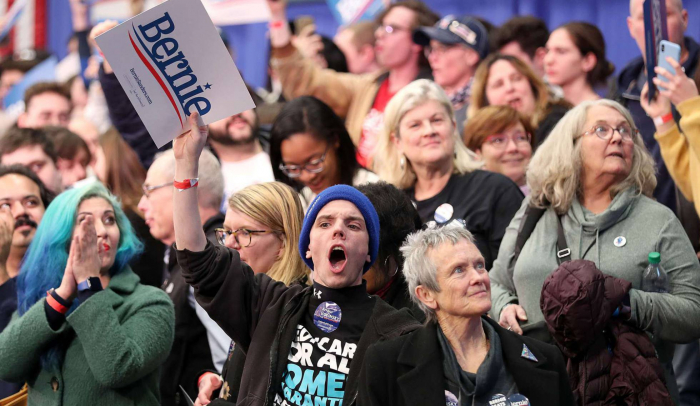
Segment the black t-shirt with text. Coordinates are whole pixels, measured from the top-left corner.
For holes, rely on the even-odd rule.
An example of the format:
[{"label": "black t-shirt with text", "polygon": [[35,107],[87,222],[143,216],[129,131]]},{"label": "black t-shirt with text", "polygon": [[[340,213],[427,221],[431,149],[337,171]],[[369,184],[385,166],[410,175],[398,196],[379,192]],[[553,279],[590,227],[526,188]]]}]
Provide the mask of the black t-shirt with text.
[{"label": "black t-shirt with text", "polygon": [[480,170],[476,170],[466,174],[456,174],[452,175],[445,187],[436,195],[426,200],[416,201],[413,187],[405,190],[414,202],[423,223],[434,220],[439,223],[448,222],[453,219],[464,219],[467,228],[474,236],[476,244],[485,260],[487,269],[490,269],[497,256],[501,241],[510,222],[520,207],[524,198],[522,191],[512,180],[501,174]]},{"label": "black t-shirt with text", "polygon": [[296,326],[296,336],[292,343],[281,385],[274,402],[274,406],[320,406],[341,406],[345,390],[345,384],[358,343],[373,310],[376,298],[368,295],[364,284],[341,289],[332,289],[314,283],[314,293],[300,324]]}]

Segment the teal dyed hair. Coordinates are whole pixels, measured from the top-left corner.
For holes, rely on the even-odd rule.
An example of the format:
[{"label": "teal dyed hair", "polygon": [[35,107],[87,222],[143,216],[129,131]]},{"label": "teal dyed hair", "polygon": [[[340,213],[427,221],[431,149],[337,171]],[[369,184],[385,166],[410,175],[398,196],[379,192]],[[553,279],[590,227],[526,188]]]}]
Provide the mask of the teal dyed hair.
[{"label": "teal dyed hair", "polygon": [[[83,201],[92,198],[103,198],[113,207],[120,236],[115,262],[109,271],[110,277],[122,271],[132,259],[142,251],[143,246],[137,237],[117,198],[108,191],[101,183],[96,182],[80,188],[72,189],[64,192],[54,199],[46,211],[23,260],[17,280],[18,304],[18,312],[20,316],[27,312],[34,304],[46,296],[48,289],[60,287],[67,262],[69,248],[76,220],[78,208]],[[60,363],[62,352],[60,345],[55,344],[42,353],[42,365],[56,366]],[[68,314],[78,306],[75,301]]]}]

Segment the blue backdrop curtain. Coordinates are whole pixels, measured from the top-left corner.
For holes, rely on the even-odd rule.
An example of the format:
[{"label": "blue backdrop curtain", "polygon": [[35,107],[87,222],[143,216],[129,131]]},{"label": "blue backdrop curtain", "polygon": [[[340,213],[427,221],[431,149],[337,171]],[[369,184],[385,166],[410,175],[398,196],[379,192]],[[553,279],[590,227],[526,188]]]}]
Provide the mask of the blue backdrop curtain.
[{"label": "blue backdrop curtain", "polygon": [[[640,54],[635,42],[630,38],[625,18],[629,15],[629,0],[430,0],[426,0],[427,4],[440,15],[454,14],[458,15],[469,14],[482,17],[497,25],[516,15],[535,15],[546,21],[551,30],[564,23],[575,20],[587,21],[598,26],[605,36],[608,59],[614,63],[618,71],[631,59]],[[267,28],[266,24],[252,24],[248,25],[222,27],[228,36],[236,54],[236,63],[246,80],[254,87],[263,87],[267,80],[267,70],[268,48],[265,41]],[[68,0],[49,0],[49,25],[48,30],[50,51],[61,57],[65,56],[68,38],[71,34],[71,18]],[[290,19],[303,15],[310,15],[314,17],[319,33],[332,37],[335,33],[338,26],[325,2],[311,1],[297,1],[289,5],[288,14]],[[696,39],[700,39],[700,0],[685,0],[684,5],[690,15],[689,26],[686,34]]]}]

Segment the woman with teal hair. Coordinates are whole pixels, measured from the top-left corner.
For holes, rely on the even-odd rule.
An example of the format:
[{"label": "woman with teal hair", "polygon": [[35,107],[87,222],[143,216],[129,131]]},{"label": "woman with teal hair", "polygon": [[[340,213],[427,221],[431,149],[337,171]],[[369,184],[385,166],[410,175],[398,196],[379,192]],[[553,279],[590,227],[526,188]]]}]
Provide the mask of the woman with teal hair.
[{"label": "woman with teal hair", "polygon": [[127,265],[130,259],[141,252],[142,246],[115,197],[102,184],[97,183],[66,191],[57,197],[48,208],[24,259],[17,281],[18,309],[9,325],[0,335],[0,379],[15,382],[28,382],[28,405],[159,405],[159,365],[167,358],[174,336],[174,311],[168,295],[156,288],[141,285],[138,278]]}]

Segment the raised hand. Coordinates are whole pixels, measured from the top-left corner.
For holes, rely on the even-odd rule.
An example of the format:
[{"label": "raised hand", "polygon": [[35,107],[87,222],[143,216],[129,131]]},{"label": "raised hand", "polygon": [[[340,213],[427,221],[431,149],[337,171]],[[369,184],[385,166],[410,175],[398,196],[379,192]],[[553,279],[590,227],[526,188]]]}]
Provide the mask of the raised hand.
[{"label": "raised hand", "polygon": [[177,137],[173,140],[173,150],[176,163],[178,168],[182,167],[188,169],[196,169],[200,157],[207,140],[208,132],[207,126],[199,126],[199,115],[195,110],[188,118],[188,129],[182,134]]},{"label": "raised hand", "polygon": [[286,12],[287,0],[268,0],[267,3],[271,13],[273,20],[286,20]]},{"label": "raised hand", "polygon": [[77,232],[72,241],[71,246],[73,257],[71,265],[74,277],[77,283],[83,282],[90,277],[100,277],[100,272],[101,264],[98,252],[97,241],[97,235],[94,223],[94,219],[92,215],[86,215],[76,227]]},{"label": "raised hand", "polygon": [[[95,40],[96,37],[110,30],[118,25],[117,21],[111,20],[107,20],[98,24],[91,30],[90,35],[91,44],[102,56],[102,52]],[[113,71],[106,58],[103,63],[103,66],[105,73],[109,74],[113,72]]]},{"label": "raised hand", "polygon": [[644,109],[648,116],[654,118],[663,116],[671,112],[671,103],[669,99],[661,93],[657,93],[656,97],[651,101],[653,102],[648,102],[648,84],[645,84],[642,90],[640,102],[643,109]]},{"label": "raised hand", "polygon": [[[698,90],[694,80],[688,78],[680,64],[671,57],[666,57],[667,61],[673,68],[675,72],[670,72],[664,68],[656,66],[655,70],[657,77],[653,79],[654,83],[657,87],[660,94],[669,99],[675,106],[690,98],[698,96]],[[662,81],[658,76],[668,79],[668,82]]]},{"label": "raised hand", "polygon": [[323,51],[324,47],[321,36],[315,33],[316,28],[314,24],[306,26],[292,39],[293,46],[294,45],[304,57],[311,59],[317,60],[318,54]]}]

